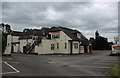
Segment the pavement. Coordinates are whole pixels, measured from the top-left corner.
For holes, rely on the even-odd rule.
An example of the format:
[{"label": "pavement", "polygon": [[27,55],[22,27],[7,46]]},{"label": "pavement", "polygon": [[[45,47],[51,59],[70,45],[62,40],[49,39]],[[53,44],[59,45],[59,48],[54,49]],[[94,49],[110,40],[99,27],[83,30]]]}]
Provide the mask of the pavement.
[{"label": "pavement", "polygon": [[93,53],[92,54],[88,54],[70,55],[38,55],[24,54],[12,53],[11,56],[3,56],[2,59],[2,75],[5,76],[106,76],[106,72],[108,72],[112,67],[118,63],[118,56],[109,56],[110,51],[93,51]]}]

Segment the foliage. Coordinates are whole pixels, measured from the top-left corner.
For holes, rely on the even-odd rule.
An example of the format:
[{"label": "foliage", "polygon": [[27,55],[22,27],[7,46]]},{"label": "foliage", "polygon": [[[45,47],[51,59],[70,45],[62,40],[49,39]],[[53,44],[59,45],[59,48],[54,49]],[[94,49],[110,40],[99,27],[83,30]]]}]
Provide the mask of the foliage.
[{"label": "foliage", "polygon": [[111,50],[111,47],[113,43],[112,42],[108,42],[107,38],[103,37],[99,35],[98,31],[96,31],[95,34],[95,39],[91,38],[90,41],[92,45],[93,50]]},{"label": "foliage", "polygon": [[7,45],[7,34],[6,33],[2,33],[2,55],[4,53],[6,45]]},{"label": "foliage", "polygon": [[110,76],[116,78],[118,78],[118,75],[120,78],[120,71],[119,73],[120,69],[120,63],[116,65],[108,72],[109,77]]},{"label": "foliage", "polygon": [[2,23],[2,54],[3,54],[7,45],[7,35],[11,33],[12,32],[11,27],[10,25]]}]

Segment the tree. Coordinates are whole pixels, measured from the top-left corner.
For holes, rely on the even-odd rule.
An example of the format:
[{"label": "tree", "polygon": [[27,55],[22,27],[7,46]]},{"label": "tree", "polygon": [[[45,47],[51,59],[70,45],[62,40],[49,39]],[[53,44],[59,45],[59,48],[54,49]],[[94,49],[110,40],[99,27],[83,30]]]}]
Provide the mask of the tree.
[{"label": "tree", "polygon": [[7,33],[7,34],[11,33],[12,29],[11,31],[11,26],[7,24],[2,23],[2,31],[3,33]]},{"label": "tree", "polygon": [[4,53],[7,43],[7,34],[6,33],[2,33],[2,55]]},{"label": "tree", "polygon": [[6,25],[6,32],[9,33],[12,31],[11,28],[11,26],[7,24]]},{"label": "tree", "polygon": [[90,40],[92,44],[93,50],[105,50],[110,49],[110,46],[108,46],[109,44],[107,38],[100,36],[98,30],[95,32],[95,39],[90,38],[92,39]]},{"label": "tree", "polygon": [[7,45],[7,35],[11,33],[12,32],[11,27],[10,25],[2,23],[1,26],[2,24],[2,54],[3,54]]},{"label": "tree", "polygon": [[31,30],[29,29],[24,29],[23,32],[29,32]]},{"label": "tree", "polygon": [[98,37],[99,35],[98,29],[95,33],[95,36]]}]

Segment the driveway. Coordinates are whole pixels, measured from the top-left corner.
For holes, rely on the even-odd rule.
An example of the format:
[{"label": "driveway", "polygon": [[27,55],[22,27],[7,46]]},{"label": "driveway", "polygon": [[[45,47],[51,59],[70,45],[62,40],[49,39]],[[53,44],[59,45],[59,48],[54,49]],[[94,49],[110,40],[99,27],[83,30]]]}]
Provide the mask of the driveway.
[{"label": "driveway", "polygon": [[109,56],[110,51],[93,51],[93,54],[88,54],[70,55],[39,55],[21,54],[14,53],[10,56],[4,56],[2,60],[2,69],[3,76],[105,76],[107,71],[109,71],[114,65],[118,63],[118,56]]}]

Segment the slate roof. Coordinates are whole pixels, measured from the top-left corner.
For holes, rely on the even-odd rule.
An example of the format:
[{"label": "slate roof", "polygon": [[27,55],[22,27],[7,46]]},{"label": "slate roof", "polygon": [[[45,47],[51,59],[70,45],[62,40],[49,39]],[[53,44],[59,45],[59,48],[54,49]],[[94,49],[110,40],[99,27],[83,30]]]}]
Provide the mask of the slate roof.
[{"label": "slate roof", "polygon": [[12,31],[11,34],[13,36],[20,36],[22,32],[18,31]]},{"label": "slate roof", "polygon": [[32,39],[33,34],[35,36],[37,36],[42,35],[42,31],[35,29],[33,30],[29,30],[31,31],[21,33],[19,40],[20,39]]},{"label": "slate roof", "polygon": [[[81,41],[83,43],[80,45],[85,45],[83,46],[89,45],[89,41],[85,36],[84,37],[82,33],[77,30],[75,30],[64,27],[58,26],[60,27],[56,27],[56,29],[54,26],[54,30],[57,31],[55,30],[60,31],[61,30],[62,31],[68,35],[72,40],[73,41]],[[81,34],[81,38],[78,38],[76,34],[78,33]],[[52,30],[53,30],[53,29],[52,28]]]},{"label": "slate roof", "polygon": [[[36,36],[41,36],[41,37],[45,36],[49,34],[49,32],[53,32],[62,31],[69,36],[72,40],[73,41],[79,41],[83,43],[80,45],[85,45],[83,46],[88,45],[89,45],[89,41],[85,36],[84,37],[82,33],[77,30],[74,30],[69,28],[58,26],[60,27],[43,28],[41,30],[35,29],[31,30],[27,32],[20,32],[14,31],[10,34],[16,36],[20,36],[19,40],[20,39],[31,39],[33,35]],[[77,33],[81,34],[81,38],[79,38],[77,37]]]},{"label": "slate roof", "polygon": [[[84,37],[82,33],[77,30],[75,30],[63,27],[60,27],[60,29],[64,31],[73,41],[81,41],[82,43],[80,44],[86,46],[89,45],[89,41],[85,36]],[[81,34],[81,38],[78,38],[77,35],[74,34],[78,33]]]}]

